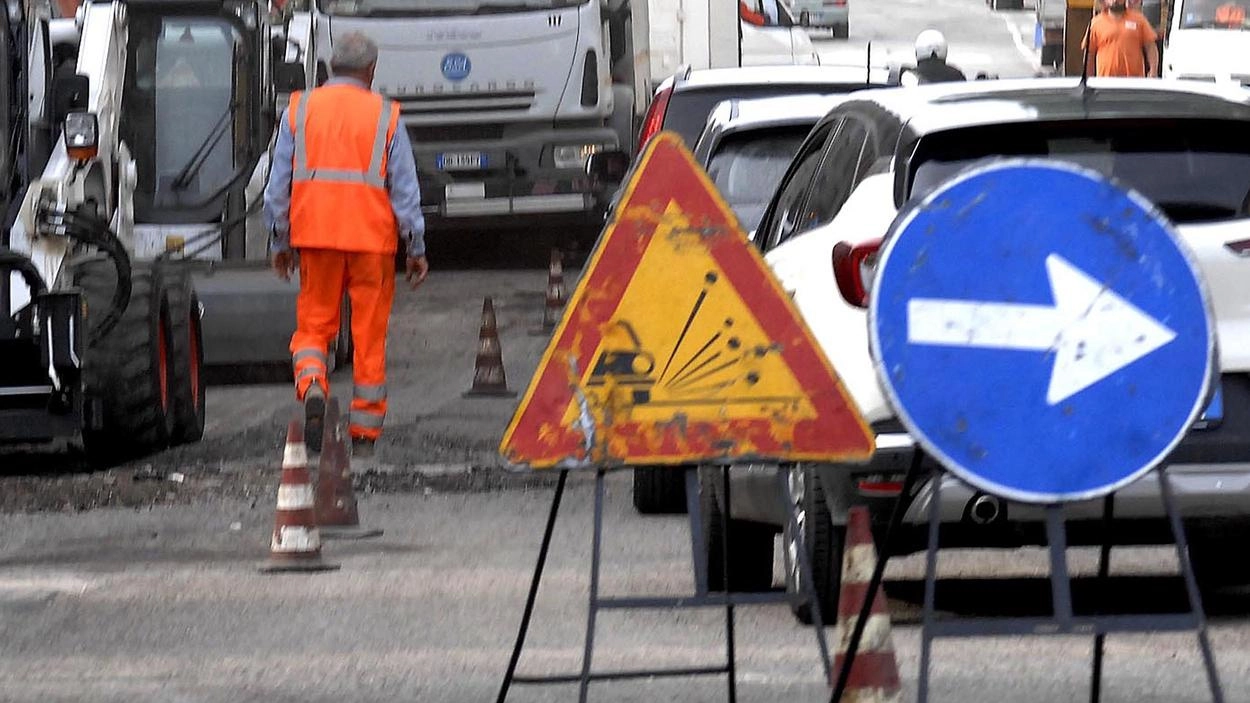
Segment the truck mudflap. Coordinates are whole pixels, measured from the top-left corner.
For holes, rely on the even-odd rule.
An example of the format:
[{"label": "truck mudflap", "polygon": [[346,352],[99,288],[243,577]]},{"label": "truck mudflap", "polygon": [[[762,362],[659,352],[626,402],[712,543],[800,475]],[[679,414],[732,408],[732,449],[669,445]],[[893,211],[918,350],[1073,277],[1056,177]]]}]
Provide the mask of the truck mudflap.
[{"label": "truck mudflap", "polygon": [[219,262],[210,268],[198,269],[193,275],[194,285],[200,302],[205,366],[242,366],[266,364],[290,363],[289,343],[295,328],[296,302],[299,286],[297,275],[290,281],[282,281],[266,266],[254,263],[245,265]]}]

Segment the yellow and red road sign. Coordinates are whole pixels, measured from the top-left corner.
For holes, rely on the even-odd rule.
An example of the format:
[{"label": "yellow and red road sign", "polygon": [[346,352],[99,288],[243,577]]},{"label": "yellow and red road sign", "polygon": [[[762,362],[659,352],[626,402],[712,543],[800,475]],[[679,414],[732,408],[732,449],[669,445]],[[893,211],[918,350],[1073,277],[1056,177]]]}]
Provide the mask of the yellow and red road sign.
[{"label": "yellow and red road sign", "polygon": [[751,459],[786,461],[858,461],[870,457],[873,447],[869,430],[793,305],[738,224],[736,218],[678,136],[665,131],[649,142],[601,239],[503,439],[500,452],[509,463],[534,468],[569,468],[741,461]]}]

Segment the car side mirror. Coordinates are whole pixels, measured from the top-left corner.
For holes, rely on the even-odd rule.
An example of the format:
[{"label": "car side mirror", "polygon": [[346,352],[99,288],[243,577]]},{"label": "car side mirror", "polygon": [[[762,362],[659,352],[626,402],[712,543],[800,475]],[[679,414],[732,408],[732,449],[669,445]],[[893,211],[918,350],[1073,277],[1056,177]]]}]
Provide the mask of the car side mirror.
[{"label": "car side mirror", "polygon": [[89,103],[90,81],[86,75],[64,75],[56,78],[53,83],[51,105],[52,111],[50,123],[60,128],[68,113],[87,110]]},{"label": "car side mirror", "polygon": [[275,62],[273,66],[273,81],[275,89],[279,92],[287,93],[297,90],[303,90],[306,86],[306,79],[304,66],[300,63]]},{"label": "car side mirror", "polygon": [[618,150],[609,150],[594,153],[589,156],[586,163],[586,173],[594,181],[602,183],[618,183],[623,180],[628,172],[631,161],[630,157],[626,152]]}]

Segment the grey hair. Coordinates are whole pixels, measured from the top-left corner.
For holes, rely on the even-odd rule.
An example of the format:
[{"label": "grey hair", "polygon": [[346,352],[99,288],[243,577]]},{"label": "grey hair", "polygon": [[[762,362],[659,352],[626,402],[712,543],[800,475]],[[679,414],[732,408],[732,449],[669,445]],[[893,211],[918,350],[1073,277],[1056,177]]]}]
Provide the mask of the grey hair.
[{"label": "grey hair", "polygon": [[362,32],[353,31],[345,34],[335,41],[330,66],[332,71],[336,73],[343,72],[356,72],[364,70],[377,61],[378,55],[378,48],[376,43]]}]

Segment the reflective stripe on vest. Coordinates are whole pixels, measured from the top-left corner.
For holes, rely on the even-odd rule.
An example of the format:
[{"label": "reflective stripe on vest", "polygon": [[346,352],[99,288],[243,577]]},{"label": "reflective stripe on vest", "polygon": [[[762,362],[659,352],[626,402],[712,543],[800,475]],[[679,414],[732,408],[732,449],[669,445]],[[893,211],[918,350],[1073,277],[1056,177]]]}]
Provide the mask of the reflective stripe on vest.
[{"label": "reflective stripe on vest", "polygon": [[383,100],[373,144],[369,166],[366,172],[338,169],[309,169],[307,165],[307,114],[308,94],[299,95],[295,119],[296,124],[294,130],[295,152],[293,175],[293,181],[304,182],[326,182],[359,183],[381,188],[386,187],[385,178],[382,171],[392,113],[390,101]]}]

